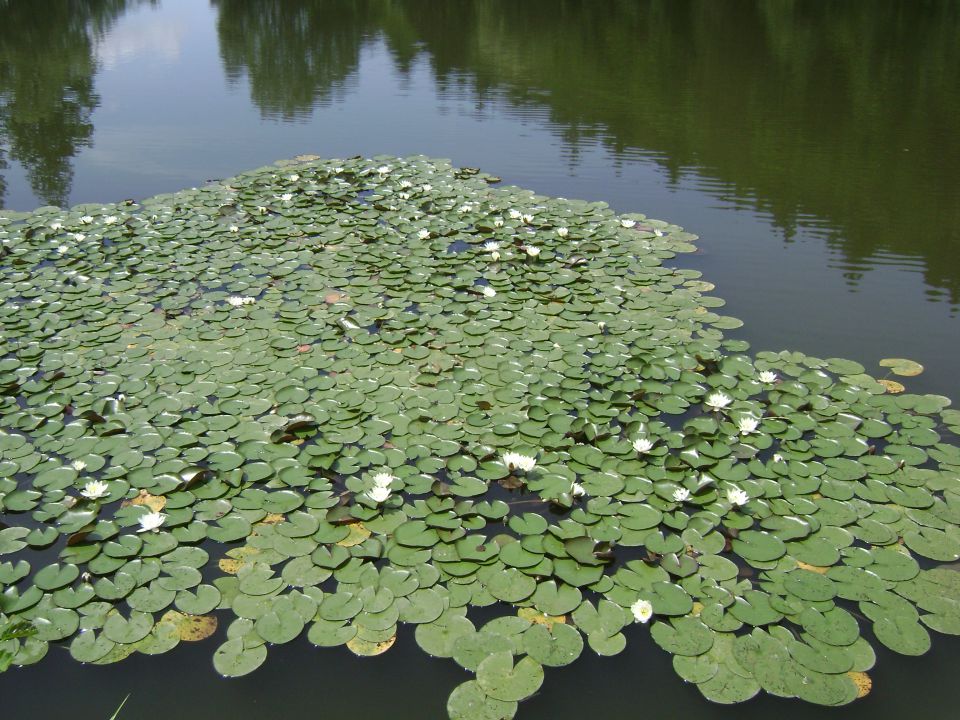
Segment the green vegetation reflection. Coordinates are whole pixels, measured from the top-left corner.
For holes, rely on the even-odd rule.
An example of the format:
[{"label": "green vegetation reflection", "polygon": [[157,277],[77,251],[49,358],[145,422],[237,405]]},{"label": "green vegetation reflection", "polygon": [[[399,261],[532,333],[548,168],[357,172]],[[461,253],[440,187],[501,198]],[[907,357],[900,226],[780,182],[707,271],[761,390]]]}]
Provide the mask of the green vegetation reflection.
[{"label": "green vegetation reflection", "polygon": [[[57,644],[83,663],[106,664],[208,638],[227,624],[212,663],[226,677],[251,673],[267,659],[270,647],[299,639],[372,657],[391,649],[404,622],[426,654],[450,659],[473,675],[448,697],[450,718],[506,718],[542,686],[545,668],[569,665],[585,652],[614,656],[642,631],[673,657],[675,672],[715,702],[735,703],[764,692],[825,705],[847,704],[869,689],[876,642],[907,656],[927,652],[931,631],[960,634],[960,574],[938,565],[960,560],[960,414],[941,396],[907,394],[895,380],[875,380],[859,363],[789,352],[746,354],[746,343],[723,336],[741,323],[716,311],[723,305],[697,273],[663,264],[695,246],[682,228],[638,214],[616,215],[606,205],[539,196],[473,170],[422,157],[333,160],[302,157],[205,187],[134,203],[1,214],[0,487],[0,658],[20,666],[38,662]],[[923,367],[902,357],[882,363],[895,376],[915,376]]]}]

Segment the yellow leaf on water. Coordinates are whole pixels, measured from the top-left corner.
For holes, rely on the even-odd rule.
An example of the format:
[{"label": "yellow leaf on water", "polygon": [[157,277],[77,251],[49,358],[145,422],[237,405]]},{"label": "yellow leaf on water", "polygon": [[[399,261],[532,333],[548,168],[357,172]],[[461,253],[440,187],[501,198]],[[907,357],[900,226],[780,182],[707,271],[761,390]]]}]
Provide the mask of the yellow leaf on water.
[{"label": "yellow leaf on water", "polygon": [[850,671],[846,673],[856,685],[858,691],[857,696],[858,698],[862,698],[869,694],[872,688],[872,680],[867,673],[858,671]]},{"label": "yellow leaf on water", "polygon": [[905,389],[905,386],[899,382],[887,379],[881,379],[877,381],[886,388],[887,392],[894,394],[902,393]]},{"label": "yellow leaf on water", "polygon": [[361,656],[368,657],[380,655],[390,649],[396,641],[396,634],[384,641],[380,642],[373,642],[362,639],[356,636],[346,643],[347,648],[356,655]]},{"label": "yellow leaf on water", "polygon": [[517,615],[531,623],[545,625],[548,629],[557,623],[566,624],[566,615],[555,616],[551,616],[543,613],[531,607],[518,609]]},{"label": "yellow leaf on water", "polygon": [[167,501],[166,497],[152,495],[145,490],[140,490],[139,494],[128,503],[132,505],[145,506],[155,512],[160,512],[165,506]]},{"label": "yellow leaf on water", "polygon": [[236,574],[243,567],[255,561],[255,555],[260,554],[260,550],[254,547],[249,546],[237,547],[226,552],[227,557],[222,558],[218,561],[218,565],[223,572],[230,574]]},{"label": "yellow leaf on water", "polygon": [[830,568],[824,567],[812,565],[805,563],[801,561],[797,561],[798,568],[806,570],[820,574],[826,574]]},{"label": "yellow leaf on water", "polygon": [[349,532],[348,536],[336,544],[344,547],[351,547],[359,544],[366,540],[372,533],[360,523],[353,523],[348,526]]},{"label": "yellow leaf on water", "polygon": [[259,524],[277,524],[284,521],[285,517],[283,514],[273,513],[265,516],[263,520]]},{"label": "yellow leaf on water", "polygon": [[172,623],[177,629],[181,640],[188,642],[200,641],[214,634],[218,624],[217,617],[212,615],[203,615],[199,616],[187,615],[174,610],[169,610],[161,617],[160,622]]}]

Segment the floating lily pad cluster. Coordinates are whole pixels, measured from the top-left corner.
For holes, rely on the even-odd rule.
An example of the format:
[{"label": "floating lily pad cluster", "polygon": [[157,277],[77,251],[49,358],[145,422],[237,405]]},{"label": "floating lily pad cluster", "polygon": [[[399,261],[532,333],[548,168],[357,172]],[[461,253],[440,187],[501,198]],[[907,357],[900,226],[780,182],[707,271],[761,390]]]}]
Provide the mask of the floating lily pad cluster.
[{"label": "floating lily pad cluster", "polygon": [[[0,214],[0,623],[30,623],[36,634],[0,643],[18,666],[38,662],[55,643],[83,662],[102,664],[212,636],[213,664],[225,676],[244,675],[265,662],[270,646],[299,640],[373,656],[390,649],[403,622],[426,653],[453,661],[473,675],[448,697],[450,718],[507,718],[541,686],[545,668],[572,664],[584,651],[613,656],[634,633],[646,632],[673,657],[676,672],[711,700],[731,704],[764,692],[829,705],[845,704],[868,690],[876,642],[909,656],[927,651],[930,631],[960,634],[960,573],[936,565],[960,559],[960,416],[943,397],[895,393],[855,362],[786,352],[746,355],[746,343],[723,335],[741,323],[715,312],[722,304],[697,272],[664,265],[696,238],[675,226],[593,203],[538,196],[472,170],[421,157],[327,161],[308,157],[145,202]],[[906,360],[889,365],[915,375]]]}]

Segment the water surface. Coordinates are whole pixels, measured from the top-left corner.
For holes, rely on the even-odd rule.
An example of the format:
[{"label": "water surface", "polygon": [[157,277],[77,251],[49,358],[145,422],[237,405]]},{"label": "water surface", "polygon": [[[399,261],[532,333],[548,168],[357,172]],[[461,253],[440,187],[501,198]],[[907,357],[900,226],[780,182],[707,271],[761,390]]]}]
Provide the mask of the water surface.
[{"label": "water surface", "polygon": [[[953,0],[726,0],[609,0],[316,0],[301,2],[78,0],[35,3],[0,0],[0,206],[24,210],[40,205],[137,199],[190,186],[306,152],[326,156],[421,154],[450,158],[544,193],[606,201],[619,211],[639,211],[678,223],[701,236],[699,252],[676,262],[701,270],[746,326],[737,332],[758,350],[791,348],[814,355],[852,357],[876,372],[879,358],[907,355],[928,367],[909,389],[960,398],[955,368],[960,344],[960,3]],[[360,660],[343,651],[320,651],[302,642],[273,651],[265,667],[251,678],[220,682],[210,666],[211,642],[106,668],[80,667],[59,651],[36,668],[0,676],[0,694],[10,716],[106,718],[128,691],[133,694],[124,717],[249,718],[268,716],[442,717],[446,694],[465,677],[452,662],[426,659],[407,635],[384,657]],[[845,718],[898,718],[922,705],[924,718],[952,717],[950,685],[960,644],[937,635],[932,653],[921,660],[880,655],[871,698],[835,713],[768,698],[732,709],[709,705],[674,675],[666,658],[637,627],[624,654],[549,672],[542,695],[522,705],[519,718],[573,717],[587,711],[616,717],[803,718],[816,711]]]}]

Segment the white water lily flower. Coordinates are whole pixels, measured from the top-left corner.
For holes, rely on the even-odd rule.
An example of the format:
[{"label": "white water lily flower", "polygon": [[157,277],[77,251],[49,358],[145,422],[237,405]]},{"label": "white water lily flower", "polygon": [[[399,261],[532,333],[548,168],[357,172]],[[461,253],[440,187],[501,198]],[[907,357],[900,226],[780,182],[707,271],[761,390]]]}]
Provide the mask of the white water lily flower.
[{"label": "white water lily flower", "polygon": [[421,190],[424,192],[429,192],[433,189],[432,185],[428,184],[425,184],[421,186]]},{"label": "white water lily flower", "polygon": [[376,487],[389,487],[397,478],[389,472],[383,471],[374,475],[373,482]]},{"label": "white water lily flower", "polygon": [[579,498],[584,496],[587,494],[586,491],[581,484],[577,482],[573,482],[571,487],[570,494],[575,498]]},{"label": "white water lily flower", "polygon": [[378,174],[382,176],[387,174],[391,171],[391,167],[387,165],[383,165],[376,169]]},{"label": "white water lily flower", "polygon": [[778,454],[774,454],[772,458],[773,462],[779,463],[780,462],[784,462],[784,459],[782,455]]},{"label": "white water lily flower", "polygon": [[51,230],[58,231],[62,229],[64,225],[60,222],[55,222],[50,225]]},{"label": "white water lily flower", "polygon": [[418,231],[417,235],[419,239],[424,240],[430,238],[431,232],[426,229],[422,229]]},{"label": "white water lily flower", "polygon": [[559,227],[561,228],[557,228],[556,232],[559,237],[564,238],[568,236],[569,232],[569,231],[567,227]]},{"label": "white water lily flower", "polygon": [[71,467],[78,472],[83,471],[88,465],[82,460],[78,460],[71,461]]},{"label": "white water lily flower", "polygon": [[79,494],[88,499],[94,500],[102,498],[109,494],[109,488],[106,482],[98,480],[94,480],[86,483]]},{"label": "white water lily flower", "polygon": [[84,215],[79,218],[79,222],[82,224],[88,224],[93,223],[94,219],[93,217],[88,215]]},{"label": "white water lily flower", "polygon": [[690,496],[690,491],[685,488],[681,487],[675,489],[672,496],[674,501],[680,503],[685,502]]},{"label": "white water lily flower", "polygon": [[630,609],[636,621],[637,622],[645,624],[653,617],[653,609],[652,604],[647,600],[643,599],[639,599],[630,606]]},{"label": "white water lily flower", "polygon": [[239,307],[245,305],[255,303],[255,298],[247,296],[243,297],[239,296],[232,296],[227,298],[227,303],[235,307]]},{"label": "white water lily flower", "polygon": [[502,455],[502,461],[510,470],[520,470],[526,472],[532,471],[536,465],[536,459],[532,457],[515,452],[507,452]]},{"label": "white water lily flower", "polygon": [[750,434],[756,431],[760,421],[756,418],[750,415],[741,417],[738,421],[738,429],[741,434],[745,435]]},{"label": "white water lily flower", "polygon": [[488,286],[484,286],[482,290],[483,295],[489,298],[495,297],[497,293],[492,287]]},{"label": "white water lily flower", "polygon": [[522,213],[515,209],[509,209],[508,214],[509,218],[514,219],[519,219],[522,217]]},{"label": "white water lily flower", "polygon": [[66,245],[61,245],[56,248],[56,249],[59,254],[64,254],[68,252],[70,248]]},{"label": "white water lily flower", "polygon": [[774,372],[769,370],[764,370],[759,373],[758,378],[760,382],[770,384],[774,383],[777,379],[778,375]]},{"label": "white water lily flower", "polygon": [[732,402],[732,398],[721,392],[717,392],[708,396],[705,401],[706,405],[713,410],[718,411],[722,410],[729,406]]},{"label": "white water lily flower", "polygon": [[75,241],[80,242],[84,240],[86,236],[82,233],[71,233],[71,236]]},{"label": "white water lily flower", "polygon": [[540,255],[541,249],[535,246],[528,245],[524,247],[524,249],[527,255],[534,258]]},{"label": "white water lily flower", "polygon": [[282,201],[285,202],[290,202],[293,198],[293,194],[289,193],[285,193],[277,197]]},{"label": "white water lily flower", "polygon": [[749,495],[743,490],[737,487],[733,487],[727,490],[727,500],[734,506],[741,506],[746,504],[750,499]]},{"label": "white water lily flower", "polygon": [[634,227],[637,223],[633,220],[627,219],[622,219],[620,222],[622,227],[626,228],[630,228]]},{"label": "white water lily flower", "polygon": [[297,174],[292,174],[288,176],[288,179],[293,182],[297,182],[300,178],[301,177]]},{"label": "white water lily flower", "polygon": [[633,447],[636,452],[641,453],[647,453],[653,448],[655,443],[647,437],[641,437],[633,440]]},{"label": "white water lily flower", "polygon": [[140,529],[136,532],[156,531],[163,524],[167,516],[158,512],[148,512],[138,518]]},{"label": "white water lily flower", "polygon": [[523,214],[522,217],[523,222],[527,224],[532,224],[534,221],[534,216],[531,214]]},{"label": "white water lily flower", "polygon": [[118,218],[115,216],[108,216],[104,218],[104,223],[108,225],[110,225],[114,224],[118,222]]},{"label": "white water lily flower", "polygon": [[231,225],[230,227],[229,225],[229,231],[233,233],[235,233],[239,232],[239,227],[235,225]]},{"label": "white water lily flower", "polygon": [[489,252],[493,252],[500,249],[500,243],[497,241],[488,241],[484,243],[483,249]]},{"label": "white water lily flower", "polygon": [[389,487],[383,486],[377,486],[365,492],[365,495],[376,504],[382,503],[390,497],[391,491]]},{"label": "white water lily flower", "polygon": [[502,228],[504,225],[504,220],[501,218],[496,218],[493,223],[495,228]]}]

